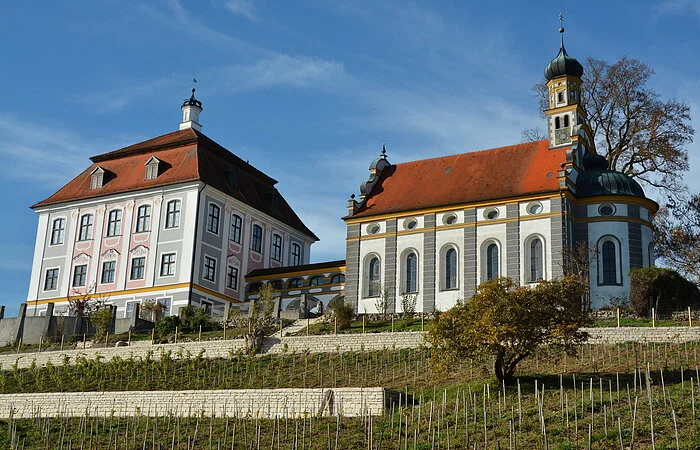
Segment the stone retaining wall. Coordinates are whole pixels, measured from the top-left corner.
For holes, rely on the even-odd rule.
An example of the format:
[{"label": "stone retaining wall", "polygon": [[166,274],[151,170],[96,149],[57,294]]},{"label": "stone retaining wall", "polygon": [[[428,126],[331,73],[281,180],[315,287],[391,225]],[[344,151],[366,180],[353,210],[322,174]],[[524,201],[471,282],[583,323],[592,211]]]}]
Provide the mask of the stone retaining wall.
[{"label": "stone retaining wall", "polygon": [[5,419],[10,417],[19,418],[92,416],[97,417],[131,417],[135,415],[160,416],[170,415],[192,417],[200,415],[221,417],[225,416],[270,418],[279,417],[296,417],[308,415],[341,416],[382,415],[385,409],[398,402],[399,393],[381,388],[367,388],[236,390],[142,391],[16,394],[0,395],[0,418]]},{"label": "stone retaining wall", "polygon": [[[99,356],[108,359],[118,356],[122,358],[137,357],[145,358],[152,351],[152,358],[159,358],[162,353],[169,352],[173,358],[189,354],[194,356],[204,350],[204,358],[226,358],[244,350],[244,343],[242,339],[235,339],[171,344],[162,344],[152,345],[146,341],[135,342],[129,347],[93,348],[0,355],[0,367],[6,369],[16,363],[20,368],[29,367],[34,360],[37,365],[45,365],[48,361],[55,365],[63,364],[66,357],[72,362],[81,357],[93,359]],[[296,352],[325,353],[355,351],[374,351],[388,349],[416,348],[421,345],[423,333],[419,332],[344,334],[334,335],[281,337],[266,337],[261,353],[270,353],[275,354]],[[685,342],[700,341],[700,327],[623,327],[619,328],[586,328],[590,335],[589,344],[611,344],[627,342]]]}]

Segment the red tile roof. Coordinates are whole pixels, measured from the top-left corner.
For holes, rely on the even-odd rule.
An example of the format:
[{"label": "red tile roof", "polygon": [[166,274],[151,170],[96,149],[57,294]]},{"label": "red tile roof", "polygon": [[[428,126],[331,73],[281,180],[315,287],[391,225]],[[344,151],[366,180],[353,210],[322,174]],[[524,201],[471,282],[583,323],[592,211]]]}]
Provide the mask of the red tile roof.
[{"label": "red tile roof", "polygon": [[[274,186],[278,182],[247,163],[201,133],[193,129],[185,129],[161,136],[111,152],[91,157],[93,164],[50,197],[32,206],[34,208],[73,201],[170,185],[184,182],[201,181],[277,219],[314,239],[319,240],[303,223]],[[145,163],[154,155],[166,166],[155,180],[145,180]],[[91,172],[98,166],[106,171],[103,188],[90,189]]]},{"label": "red tile roof", "polygon": [[357,212],[348,218],[416,210],[432,207],[454,205],[559,191],[557,171],[561,169],[561,164],[566,161],[566,147],[550,150],[548,140],[543,140],[493,149],[391,165],[383,170],[380,179]]}]

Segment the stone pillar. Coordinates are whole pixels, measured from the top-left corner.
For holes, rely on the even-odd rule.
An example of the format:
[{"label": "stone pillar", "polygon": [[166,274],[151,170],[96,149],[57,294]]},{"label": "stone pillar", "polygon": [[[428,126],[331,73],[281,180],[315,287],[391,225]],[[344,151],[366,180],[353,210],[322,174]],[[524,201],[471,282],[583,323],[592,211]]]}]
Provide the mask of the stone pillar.
[{"label": "stone pillar", "polygon": [[564,261],[563,254],[565,246],[564,235],[564,227],[566,223],[562,212],[564,199],[555,198],[550,200],[551,213],[559,213],[552,216],[550,224],[551,235],[552,261],[552,274],[551,279],[563,277],[564,273]]},{"label": "stone pillar", "polygon": [[476,223],[476,208],[471,208],[464,211],[465,218],[464,237],[464,250],[462,270],[463,270],[463,289],[464,301],[468,300],[476,293],[477,279],[477,246]]},{"label": "stone pillar", "polygon": [[16,323],[16,327],[13,333],[14,341],[16,342],[23,337],[24,323],[26,316],[27,303],[20,303],[19,310]]},{"label": "stone pillar", "polygon": [[54,307],[54,303],[50,301],[47,306],[45,318],[45,322],[43,328],[43,337],[53,339],[54,337],[54,321],[53,317]]},{"label": "stone pillar", "polygon": [[396,313],[396,296],[397,252],[397,219],[386,219],[386,229],[387,237],[385,238],[384,261],[384,282],[383,289],[387,295],[388,308],[387,313]]},{"label": "stone pillar", "polygon": [[435,232],[436,218],[435,213],[424,215],[424,226],[423,255],[423,294],[423,312],[435,312],[436,284],[436,236]]},{"label": "stone pillar", "polygon": [[506,222],[505,262],[504,260],[506,277],[507,276],[513,280],[516,284],[520,284],[520,250],[519,209],[518,203],[506,204],[506,218],[517,219]]},{"label": "stone pillar", "polygon": [[345,288],[344,293],[347,304],[351,306],[358,312],[358,304],[360,296],[359,289],[359,285],[360,267],[361,263],[360,258],[360,234],[361,228],[360,224],[349,224],[347,228],[346,253],[346,269]]}]

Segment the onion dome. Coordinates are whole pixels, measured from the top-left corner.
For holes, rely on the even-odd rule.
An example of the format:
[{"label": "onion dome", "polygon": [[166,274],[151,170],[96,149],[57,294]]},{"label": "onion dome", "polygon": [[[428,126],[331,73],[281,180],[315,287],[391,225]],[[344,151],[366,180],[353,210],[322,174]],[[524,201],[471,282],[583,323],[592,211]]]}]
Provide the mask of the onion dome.
[{"label": "onion dome", "polygon": [[617,171],[606,169],[593,169],[582,172],[576,179],[576,196],[580,198],[607,195],[625,195],[646,198],[642,188],[636,181],[626,174]]},{"label": "onion dome", "polygon": [[[572,76],[581,77],[584,71],[582,65],[574,58],[568,55],[565,49],[563,37],[564,29],[562,25],[559,30],[561,34],[561,46],[558,54],[545,68],[544,73],[546,80],[549,81],[555,78],[565,76]],[[561,16],[560,14],[560,20],[563,20]]]}]

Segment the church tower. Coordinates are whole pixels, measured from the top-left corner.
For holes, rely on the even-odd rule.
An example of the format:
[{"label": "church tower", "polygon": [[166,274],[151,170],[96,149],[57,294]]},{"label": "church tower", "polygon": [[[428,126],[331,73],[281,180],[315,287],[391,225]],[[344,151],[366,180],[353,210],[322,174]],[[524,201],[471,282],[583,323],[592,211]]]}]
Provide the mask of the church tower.
[{"label": "church tower", "polygon": [[[572,130],[574,126],[583,124],[587,116],[581,105],[581,90],[583,67],[575,58],[569,56],[565,50],[563,34],[565,29],[560,25],[561,45],[558,55],[546,66],[544,73],[548,92],[549,107],[545,112],[547,119],[547,127],[550,149],[570,144],[572,140]],[[560,21],[564,20],[561,13]]]}]

